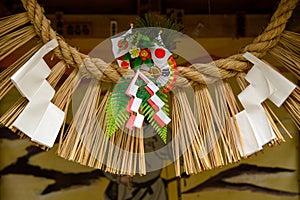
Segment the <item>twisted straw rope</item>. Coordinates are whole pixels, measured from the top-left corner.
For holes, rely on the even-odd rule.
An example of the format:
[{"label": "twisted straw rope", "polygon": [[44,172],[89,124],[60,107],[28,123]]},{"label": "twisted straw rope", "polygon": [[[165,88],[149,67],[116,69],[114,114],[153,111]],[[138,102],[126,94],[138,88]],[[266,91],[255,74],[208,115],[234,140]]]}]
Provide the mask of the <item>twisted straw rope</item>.
[{"label": "twisted straw rope", "polygon": [[[259,58],[261,58],[266,54],[268,50],[274,47],[278,42],[284,29],[285,31],[286,24],[297,4],[298,0],[281,0],[268,25],[261,34],[254,39],[252,43],[248,45],[238,54],[222,59],[217,60],[212,63],[206,64],[194,64],[188,67],[177,67],[180,75],[176,82],[176,85],[182,87],[188,86],[191,82],[205,84],[214,82],[218,80],[231,78],[236,76],[240,73],[244,72],[249,69],[250,65],[241,54],[248,51],[252,53]],[[55,55],[60,59],[64,60],[68,64],[76,68],[79,68],[83,75],[89,77],[95,77],[102,81],[112,82],[116,82],[123,76],[128,76],[128,74],[132,74],[132,70],[125,70],[115,66],[107,64],[103,60],[91,58],[86,55],[81,53],[75,48],[68,45],[62,37],[58,35],[51,27],[49,21],[44,14],[43,8],[38,4],[36,0],[21,0],[35,29],[37,34],[41,39],[45,43],[55,38],[59,42],[59,47],[54,50]],[[211,66],[216,66],[218,70],[213,69]]]}]

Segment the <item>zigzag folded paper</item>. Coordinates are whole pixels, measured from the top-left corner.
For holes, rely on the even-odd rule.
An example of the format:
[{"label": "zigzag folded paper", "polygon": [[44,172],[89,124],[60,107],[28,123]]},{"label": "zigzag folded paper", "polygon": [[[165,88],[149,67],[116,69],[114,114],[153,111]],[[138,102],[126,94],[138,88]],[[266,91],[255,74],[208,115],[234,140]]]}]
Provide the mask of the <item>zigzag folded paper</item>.
[{"label": "zigzag folded paper", "polygon": [[33,141],[51,148],[54,143],[64,119],[64,112],[50,102],[56,92],[45,79],[49,76],[51,70],[43,59],[46,54],[55,48],[58,44],[56,40],[52,40],[41,47],[19,70],[10,78],[20,93],[29,100],[28,104],[12,125],[28,136]]},{"label": "zigzag folded paper", "polygon": [[[130,97],[131,98],[127,106],[127,111],[132,114],[126,124],[126,127],[132,131],[133,127],[141,128],[144,120],[144,115],[143,115],[139,113],[139,109],[142,103],[142,99],[138,98],[136,95],[138,90],[138,86],[136,85],[135,84],[138,78],[141,78],[147,85],[145,86],[147,91],[150,93],[151,97],[148,101],[151,106],[153,107],[156,112],[153,116],[153,117],[158,123],[162,127],[170,123],[171,119],[162,111],[162,107],[164,106],[164,102],[156,95],[156,93],[159,89],[155,84],[142,73],[138,70],[137,71],[135,76],[132,80],[128,88],[127,87],[126,95]],[[136,115],[133,114],[136,113]]]},{"label": "zigzag folded paper", "polygon": [[245,109],[236,115],[236,117],[239,127],[242,140],[242,144],[238,142],[238,147],[241,155],[250,155],[262,149],[262,146],[274,139],[275,135],[269,121],[261,104],[265,99],[270,99],[278,108],[284,102],[296,87],[295,85],[271,67],[250,53],[246,52],[243,56],[248,60],[254,64],[254,65],[245,77],[250,84],[237,96]]}]

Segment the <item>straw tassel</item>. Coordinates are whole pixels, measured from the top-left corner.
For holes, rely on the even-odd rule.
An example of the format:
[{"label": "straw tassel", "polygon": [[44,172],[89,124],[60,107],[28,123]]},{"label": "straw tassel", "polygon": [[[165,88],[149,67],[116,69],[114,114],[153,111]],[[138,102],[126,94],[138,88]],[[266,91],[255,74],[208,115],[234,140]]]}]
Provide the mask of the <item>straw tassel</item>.
[{"label": "straw tassel", "polygon": [[0,60],[2,60],[6,57],[25,44],[36,36],[35,30],[34,30],[33,26],[27,26],[25,27],[20,29],[6,35],[0,38],[0,44],[1,48],[0,55]]},{"label": "straw tassel", "polygon": [[116,174],[126,174],[131,176],[136,174],[145,175],[146,173],[146,168],[144,151],[143,128],[135,128],[127,133],[124,130],[120,129],[112,135],[109,139],[110,144],[108,150],[108,155],[106,165],[107,166],[105,170],[108,172]]},{"label": "straw tassel", "polygon": [[211,169],[211,164],[208,157],[208,153],[205,147],[205,143],[199,132],[196,120],[192,111],[185,92],[182,88],[177,88],[173,90],[172,109],[172,131],[173,133],[172,146],[174,154],[176,176],[180,176],[180,165],[179,158],[181,152],[183,155],[183,161],[184,169],[187,174],[193,174],[202,171],[206,169]]},{"label": "straw tassel", "polygon": [[299,110],[300,110],[299,106],[300,98],[300,89],[298,85],[295,89],[284,103],[283,105],[287,110],[291,116],[294,122],[298,129],[299,131],[300,129],[300,114]]},{"label": "straw tassel", "polygon": [[[219,116],[221,120],[221,124],[224,126],[223,129],[222,133],[226,139],[226,143],[223,145],[227,145],[228,150],[227,159],[229,163],[236,162],[240,160],[241,158],[238,149],[237,145],[238,139],[243,149],[243,145],[242,143],[239,129],[235,116],[240,110],[237,100],[229,83],[228,80],[222,80],[224,81],[220,81],[216,84],[216,88],[215,92],[217,99],[218,110]],[[236,138],[235,133],[236,132],[238,136],[238,138]]]},{"label": "straw tassel", "polygon": [[194,86],[196,102],[195,108],[196,106],[196,117],[198,120],[199,128],[199,132],[204,142],[205,147],[212,165],[212,167],[217,167],[225,164],[222,155],[219,140],[218,136],[220,135],[222,138],[220,141],[224,142],[223,136],[218,132],[223,129],[220,122],[213,102],[206,85],[201,85],[199,84]]},{"label": "straw tassel", "polygon": [[67,132],[62,138],[60,145],[59,156],[88,166],[98,168],[116,174],[123,174],[134,175],[135,173],[146,174],[143,141],[143,129],[135,129],[128,133],[121,129],[117,130],[110,138],[107,137],[106,132],[106,106],[111,90],[107,90],[103,98],[101,100],[101,90],[102,86],[98,82],[98,80],[92,79],[89,84],[86,92]]},{"label": "straw tassel", "polygon": [[61,145],[59,155],[69,160],[72,160],[82,164],[86,164],[80,158],[86,149],[84,145],[82,144],[88,136],[91,126],[96,123],[96,104],[97,106],[96,98],[101,90],[101,86],[98,81],[93,79],[89,83],[84,96],[78,108],[75,112],[74,117],[67,132],[63,138],[63,142],[60,142]]},{"label": "straw tassel", "polygon": [[36,52],[37,52],[42,45],[43,44],[39,43],[37,45],[33,47],[23,55],[19,58],[7,68],[3,71],[1,72],[0,77],[0,100],[14,87],[12,82],[10,79],[13,74],[21,67],[22,67],[29,58]]},{"label": "straw tassel", "polygon": [[1,37],[6,34],[15,30],[22,26],[23,26],[27,23],[30,22],[30,18],[29,20],[28,15],[25,11],[24,13],[21,13],[13,15],[0,19],[0,37]]},{"label": "straw tassel", "polygon": [[300,34],[298,33],[288,31],[284,31],[280,38],[280,39],[278,43],[275,47],[268,51],[268,56],[275,61],[280,64],[291,72],[296,76],[299,81],[300,77],[300,45],[299,47],[300,41]]}]

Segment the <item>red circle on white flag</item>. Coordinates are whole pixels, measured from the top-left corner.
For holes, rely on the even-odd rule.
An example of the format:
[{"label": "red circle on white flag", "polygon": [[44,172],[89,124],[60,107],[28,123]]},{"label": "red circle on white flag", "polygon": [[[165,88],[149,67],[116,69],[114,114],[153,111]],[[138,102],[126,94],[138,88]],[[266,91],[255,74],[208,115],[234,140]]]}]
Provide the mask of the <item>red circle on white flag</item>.
[{"label": "red circle on white flag", "polygon": [[[124,40],[122,39],[120,39],[117,44],[120,49],[122,46],[122,44]],[[127,49],[128,47],[128,41],[125,41],[123,48],[123,49]]]},{"label": "red circle on white flag", "polygon": [[164,58],[166,54],[166,51],[162,48],[157,48],[155,51],[155,56],[160,59]]}]

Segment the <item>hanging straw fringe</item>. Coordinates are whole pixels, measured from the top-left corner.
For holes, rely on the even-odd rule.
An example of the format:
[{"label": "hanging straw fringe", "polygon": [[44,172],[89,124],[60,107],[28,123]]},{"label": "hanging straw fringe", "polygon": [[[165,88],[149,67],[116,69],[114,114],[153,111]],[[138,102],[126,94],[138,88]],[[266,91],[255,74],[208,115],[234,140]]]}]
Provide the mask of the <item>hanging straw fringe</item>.
[{"label": "hanging straw fringe", "polygon": [[272,59],[279,63],[291,72],[296,76],[299,81],[300,77],[300,34],[288,31],[284,31],[277,45],[269,51],[268,52],[268,53]]},{"label": "hanging straw fringe", "polygon": [[300,130],[300,111],[299,113],[300,108],[299,104],[300,100],[300,90],[298,85],[296,88],[284,103],[284,106],[290,114],[298,129]]},{"label": "hanging straw fringe", "polygon": [[[172,132],[173,138],[172,143],[172,147],[174,150],[175,165],[176,175],[180,177],[180,168],[179,163],[180,154],[182,154],[183,159],[184,171],[188,174],[194,174],[202,171],[208,169],[212,168],[211,163],[209,157],[210,151],[206,147],[204,139],[201,134],[198,130],[198,126],[193,113],[190,106],[188,99],[184,90],[180,88],[177,88],[172,91],[173,93],[172,106]],[[222,161],[217,160],[217,164]]]},{"label": "hanging straw fringe", "polygon": [[124,131],[120,130],[115,132],[112,137],[110,137],[109,141],[109,146],[107,150],[107,155],[106,166],[105,171],[116,174],[126,174],[131,176],[136,174],[145,175],[146,173],[146,166],[145,161],[144,148],[143,129],[138,129],[136,128],[128,133],[124,133]]},{"label": "hanging straw fringe", "polygon": [[[220,145],[225,142],[223,136],[224,136],[221,132],[223,128],[219,119],[220,119],[218,115],[212,99],[207,87],[208,86],[202,85],[194,85],[195,95],[195,99],[197,103],[195,106],[197,107],[196,112],[197,117],[198,121],[199,132],[204,142],[204,148],[205,146],[208,153],[209,158],[211,161],[212,167],[217,167],[225,164],[222,153]],[[226,147],[226,153],[228,153],[228,149]],[[220,141],[218,140],[220,136]]]},{"label": "hanging straw fringe", "polygon": [[39,43],[34,47],[33,47],[27,52],[23,55],[11,65],[2,72],[1,71],[0,78],[0,100],[13,88],[13,84],[10,79],[13,74],[22,66],[23,66],[28,59],[32,56],[34,55],[34,54],[42,45],[43,44]]},{"label": "hanging straw fringe", "polygon": [[0,37],[2,37],[6,34],[15,30],[29,22],[30,22],[30,20],[26,12],[18,14],[17,14],[2,18],[1,20],[0,18],[0,28],[1,32],[0,33]]},{"label": "hanging straw fringe", "polygon": [[109,139],[106,134],[106,106],[110,90],[106,91],[104,97],[100,101],[102,84],[97,81],[99,80],[92,79],[87,88],[86,93],[81,102],[77,110],[73,120],[68,130],[62,138],[61,145],[58,154],[65,158],[87,166],[99,168],[112,173],[133,175],[137,173],[142,174],[146,174],[145,160],[144,153],[143,134],[142,129],[135,129],[127,134],[121,129],[118,131]]},{"label": "hanging straw fringe", "polygon": [[[66,135],[62,138],[63,140],[60,152],[58,152],[61,156],[80,163],[82,156],[87,154],[84,145],[82,144],[87,136],[91,133],[92,125],[98,123],[95,123],[96,118],[96,106],[98,102],[96,101],[101,92],[101,85],[94,81],[90,81],[84,97],[83,98],[77,110],[73,120],[70,125],[69,129],[67,131]],[[85,129],[85,131],[82,130]]]},{"label": "hanging straw fringe", "polygon": [[[233,163],[238,161],[241,159],[240,155],[238,151],[236,138],[235,133],[236,131],[238,135],[240,135],[239,128],[236,121],[235,116],[240,110],[236,99],[234,95],[231,87],[227,81],[219,81],[216,85],[215,89],[215,93],[217,108],[217,115],[219,119],[219,128],[222,140],[224,140],[223,145],[224,150],[226,154],[227,162],[225,163]],[[239,139],[239,143],[243,144],[243,140]]]},{"label": "hanging straw fringe", "polygon": [[32,26],[29,26],[15,31],[11,33],[0,38],[0,44],[1,48],[0,55],[0,60],[2,60],[7,56],[9,55],[17,49],[22,46],[26,43],[32,39],[36,36],[35,31]]}]

